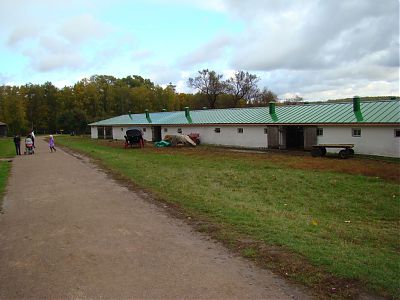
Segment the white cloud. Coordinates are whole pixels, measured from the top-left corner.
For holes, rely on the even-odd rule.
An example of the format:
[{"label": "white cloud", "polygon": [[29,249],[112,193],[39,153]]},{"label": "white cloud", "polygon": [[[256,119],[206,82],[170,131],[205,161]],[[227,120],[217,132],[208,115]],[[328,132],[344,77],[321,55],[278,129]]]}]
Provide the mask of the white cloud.
[{"label": "white cloud", "polygon": [[214,61],[222,57],[225,51],[226,47],[228,47],[231,42],[231,38],[227,35],[223,34],[220,34],[202,46],[187,55],[180,60],[179,66],[186,68],[203,63],[209,64]]},{"label": "white cloud", "polygon": [[[0,82],[21,81],[34,76],[52,78],[62,84],[84,72],[89,75],[107,73],[118,77],[135,73],[161,84],[175,83],[178,91],[190,91],[186,84],[188,77],[195,76],[197,70],[207,68],[223,74],[225,79],[229,78],[235,70],[245,70],[260,76],[260,87],[266,86],[283,97],[297,94],[309,100],[317,100],[368,93],[372,95],[399,94],[399,0],[393,0],[322,0],[169,0],[150,0],[145,3],[162,10],[164,6],[188,9],[189,14],[195,11],[207,22],[214,22],[215,30],[204,39],[201,29],[196,32],[197,46],[182,56],[181,45],[172,38],[167,51],[156,45],[157,33],[151,34],[152,42],[141,36],[134,36],[134,10],[132,10],[132,20],[115,20],[112,16],[119,16],[118,9],[132,8],[130,0],[37,0],[33,1],[17,0],[0,0],[0,44],[8,47],[0,54],[7,55],[12,52],[18,55],[18,62],[24,74],[11,71],[0,76]],[[151,27],[163,26],[152,21]],[[196,26],[185,22],[179,26]],[[144,28],[148,28],[149,24],[139,24]],[[140,1],[134,4],[142,9]],[[107,14],[111,7],[114,14]],[[181,41],[186,43],[183,35]]]},{"label": "white cloud", "polygon": [[[338,1],[327,0],[323,1],[308,1],[304,3],[300,1],[293,2],[285,8],[279,7],[276,11],[274,6],[270,7],[270,1],[260,1],[259,5],[252,9],[264,12],[265,18],[252,18],[242,35],[237,39],[234,49],[234,56],[232,64],[245,69],[260,70],[329,68],[345,63],[359,60],[373,52],[398,47],[398,18],[396,1],[385,1],[388,5],[384,10],[381,3],[361,0],[357,1]],[[234,14],[237,9],[233,9]]]},{"label": "white cloud", "polygon": [[66,21],[62,24],[59,30],[60,35],[67,39],[70,43],[75,44],[79,44],[88,40],[104,37],[105,36],[112,31],[112,26],[108,25],[101,22],[91,15],[89,14],[81,14],[83,15],[74,16]]},{"label": "white cloud", "polygon": [[147,76],[144,76],[149,78],[154,82],[161,85],[166,84],[177,82],[180,78],[181,74],[179,70],[168,65],[164,63],[148,63],[146,64],[141,65],[141,71],[145,73],[146,75]]}]

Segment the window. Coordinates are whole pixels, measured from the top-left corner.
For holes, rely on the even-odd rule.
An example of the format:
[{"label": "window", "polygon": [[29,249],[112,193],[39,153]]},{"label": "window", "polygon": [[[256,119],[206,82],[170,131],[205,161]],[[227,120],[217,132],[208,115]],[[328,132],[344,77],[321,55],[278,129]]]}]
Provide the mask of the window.
[{"label": "window", "polygon": [[143,132],[146,132],[146,128],[143,128]]},{"label": "window", "polygon": [[394,136],[396,137],[400,137],[400,129],[395,129],[394,132]]},{"label": "window", "polygon": [[359,128],[353,128],[352,131],[352,136],[355,137],[361,137],[361,129]]},{"label": "window", "polygon": [[168,132],[168,128],[164,128],[164,132]]},{"label": "window", "polygon": [[240,134],[243,133],[243,128],[237,128],[237,132]]},{"label": "window", "polygon": [[317,136],[323,136],[323,128],[317,128]]},{"label": "window", "polygon": [[213,130],[217,133],[220,133],[220,128],[216,128]]},{"label": "window", "polygon": [[177,130],[178,133],[182,134],[182,130],[183,129],[179,128]]},{"label": "window", "polygon": [[268,129],[266,128],[264,128],[264,134],[268,134]]}]

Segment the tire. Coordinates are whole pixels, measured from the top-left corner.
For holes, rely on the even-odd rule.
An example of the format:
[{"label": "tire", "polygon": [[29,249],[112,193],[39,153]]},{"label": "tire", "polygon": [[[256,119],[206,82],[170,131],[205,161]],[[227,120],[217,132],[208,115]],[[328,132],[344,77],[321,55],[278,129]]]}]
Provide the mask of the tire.
[{"label": "tire", "polygon": [[322,147],[320,148],[321,152],[321,156],[325,156],[327,152],[326,148],[324,147]]},{"label": "tire", "polygon": [[354,152],[355,153],[353,149],[349,148],[347,150],[348,156],[354,156]]},{"label": "tire", "polygon": [[339,151],[339,158],[343,159],[347,159],[348,158],[348,154],[347,150],[343,150]]}]

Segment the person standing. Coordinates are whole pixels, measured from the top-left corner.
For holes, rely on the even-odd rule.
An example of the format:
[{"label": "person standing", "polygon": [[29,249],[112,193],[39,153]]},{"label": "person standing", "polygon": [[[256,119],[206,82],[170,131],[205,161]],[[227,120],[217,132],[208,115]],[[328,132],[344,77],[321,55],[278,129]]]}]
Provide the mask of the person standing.
[{"label": "person standing", "polygon": [[21,155],[20,149],[20,145],[21,139],[19,135],[17,134],[15,135],[13,140],[15,145],[16,151],[16,155]]},{"label": "person standing", "polygon": [[50,135],[49,144],[49,146],[52,153],[54,149],[55,153],[56,152],[55,143],[53,135]]},{"label": "person standing", "polygon": [[35,147],[35,135],[33,129],[30,135],[31,135],[31,137],[33,144],[34,149]]}]

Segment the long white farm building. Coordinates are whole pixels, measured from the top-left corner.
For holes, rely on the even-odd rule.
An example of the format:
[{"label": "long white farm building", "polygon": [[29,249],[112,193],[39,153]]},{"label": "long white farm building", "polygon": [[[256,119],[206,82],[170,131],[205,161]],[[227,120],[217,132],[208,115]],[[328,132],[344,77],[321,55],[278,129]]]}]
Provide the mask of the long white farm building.
[{"label": "long white farm building", "polygon": [[308,149],[317,144],[354,144],[355,153],[393,157],[400,157],[400,101],[396,100],[361,102],[359,98],[355,97],[352,103],[332,103],[277,106],[273,103],[268,107],[201,110],[190,111],[188,107],[183,111],[148,113],[123,115],[89,124],[91,128],[91,137],[95,139],[112,139],[123,140],[126,130],[133,127],[141,129],[144,133],[144,139],[148,141],[161,141],[165,135],[199,133],[201,142],[205,144],[210,144],[251,148],[276,149]]}]

